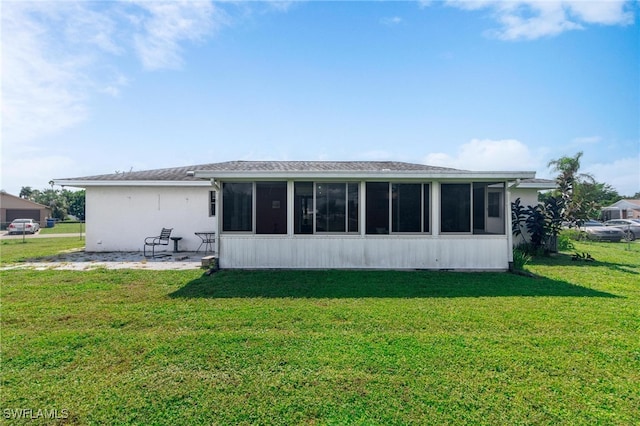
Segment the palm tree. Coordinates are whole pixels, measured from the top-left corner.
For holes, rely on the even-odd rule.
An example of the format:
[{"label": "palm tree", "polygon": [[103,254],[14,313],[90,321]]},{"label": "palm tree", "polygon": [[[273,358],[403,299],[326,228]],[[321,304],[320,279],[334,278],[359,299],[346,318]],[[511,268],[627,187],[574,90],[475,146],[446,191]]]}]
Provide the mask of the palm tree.
[{"label": "palm tree", "polygon": [[584,173],[578,173],[580,166],[580,162],[583,152],[578,152],[574,157],[562,157],[556,160],[552,160],[548,164],[554,171],[560,173],[556,179],[561,197],[560,205],[562,217],[566,220],[574,224],[580,225],[584,220],[588,219],[589,212],[593,210],[592,203],[583,200],[580,194],[580,187],[595,184],[595,180],[592,175]]},{"label": "palm tree", "polygon": [[29,186],[25,186],[27,187],[22,187],[19,194],[19,197],[25,199],[31,199],[31,197],[33,194],[33,189]]}]

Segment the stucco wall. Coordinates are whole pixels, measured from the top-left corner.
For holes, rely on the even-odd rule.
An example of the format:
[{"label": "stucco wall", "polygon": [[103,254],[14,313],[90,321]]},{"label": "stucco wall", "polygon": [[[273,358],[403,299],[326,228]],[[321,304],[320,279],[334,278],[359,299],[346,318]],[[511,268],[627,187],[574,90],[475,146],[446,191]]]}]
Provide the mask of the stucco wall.
[{"label": "stucco wall", "polygon": [[[520,203],[523,207],[534,206],[539,204],[538,197],[538,190],[531,188],[510,188],[510,201],[514,202],[520,197]],[[522,236],[513,236],[513,245],[517,246],[525,242]]]},{"label": "stucco wall", "polygon": [[209,216],[209,187],[89,187],[86,191],[86,250],[90,252],[111,251],[142,251],[145,237],[158,235],[163,227],[173,228],[172,236],[183,237],[179,244],[180,250],[196,250],[201,240],[193,233],[199,231],[217,231],[217,218]]},{"label": "stucco wall", "polygon": [[539,204],[538,199],[538,190],[529,188],[510,188],[511,196],[511,202],[515,202],[516,199],[520,198],[521,205],[525,207],[530,206],[534,206]]}]

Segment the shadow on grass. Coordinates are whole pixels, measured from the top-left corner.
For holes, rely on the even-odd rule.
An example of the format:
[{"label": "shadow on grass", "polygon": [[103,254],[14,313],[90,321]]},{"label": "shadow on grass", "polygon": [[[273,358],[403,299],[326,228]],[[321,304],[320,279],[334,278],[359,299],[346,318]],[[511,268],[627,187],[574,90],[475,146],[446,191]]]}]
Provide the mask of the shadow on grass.
[{"label": "shadow on grass", "polygon": [[637,265],[625,263],[594,261],[587,261],[579,259],[573,259],[573,255],[563,254],[557,254],[552,258],[538,257],[533,259],[529,264],[536,265],[572,266],[575,267],[587,267],[606,268],[612,271],[616,271],[634,275],[640,275],[640,272]]},{"label": "shadow on grass", "polygon": [[188,283],[183,287],[169,295],[175,298],[388,298],[421,298],[500,297],[519,296],[542,297],[554,296],[563,297],[603,297],[608,298],[619,297],[614,295],[560,281],[543,278],[531,278],[505,273],[468,273],[421,271],[344,271],[340,270],[312,271],[270,270],[266,271],[224,270],[209,276],[205,275]]}]

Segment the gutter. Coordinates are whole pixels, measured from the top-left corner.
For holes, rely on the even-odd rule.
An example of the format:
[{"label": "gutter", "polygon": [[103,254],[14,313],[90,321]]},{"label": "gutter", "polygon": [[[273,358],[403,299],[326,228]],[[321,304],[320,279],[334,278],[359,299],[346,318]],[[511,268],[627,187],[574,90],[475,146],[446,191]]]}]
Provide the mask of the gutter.
[{"label": "gutter", "polygon": [[196,180],[192,181],[146,180],[73,180],[57,179],[59,180],[53,180],[54,185],[84,188],[91,187],[128,187],[132,186],[151,187],[206,187],[210,186],[210,182]]},{"label": "gutter", "polygon": [[535,178],[535,172],[527,171],[478,172],[474,171],[439,172],[391,171],[332,171],[328,172],[322,171],[249,171],[245,172],[231,171],[219,171],[196,170],[187,172],[187,176],[203,179],[237,179],[258,180],[281,179],[323,179],[369,179],[373,180],[402,179],[434,179],[443,181],[450,180],[459,180],[478,179],[498,181]]}]

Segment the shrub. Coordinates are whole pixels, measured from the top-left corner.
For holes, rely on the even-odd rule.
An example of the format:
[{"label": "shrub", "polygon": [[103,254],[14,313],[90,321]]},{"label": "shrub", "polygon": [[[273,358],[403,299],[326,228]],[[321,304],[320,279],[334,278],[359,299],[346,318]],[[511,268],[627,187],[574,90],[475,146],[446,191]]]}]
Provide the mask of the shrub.
[{"label": "shrub", "polygon": [[[578,229],[573,228],[571,229],[566,229],[561,232],[560,237],[563,237],[569,240],[569,244],[570,242],[571,241],[581,241],[585,239],[584,234],[583,232]],[[569,247],[567,248],[571,248],[573,247]]]},{"label": "shrub", "polygon": [[558,236],[557,245],[558,250],[563,251],[570,250],[574,249],[574,244],[572,243],[572,239],[567,233],[563,232]]},{"label": "shrub", "polygon": [[529,263],[532,259],[532,255],[527,251],[531,249],[531,247],[529,244],[524,244],[517,247],[513,250],[513,266],[515,270],[523,270],[525,265]]}]

